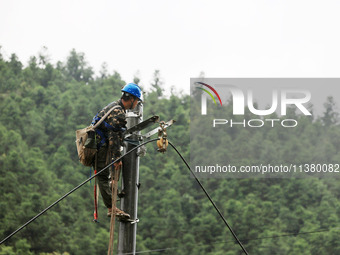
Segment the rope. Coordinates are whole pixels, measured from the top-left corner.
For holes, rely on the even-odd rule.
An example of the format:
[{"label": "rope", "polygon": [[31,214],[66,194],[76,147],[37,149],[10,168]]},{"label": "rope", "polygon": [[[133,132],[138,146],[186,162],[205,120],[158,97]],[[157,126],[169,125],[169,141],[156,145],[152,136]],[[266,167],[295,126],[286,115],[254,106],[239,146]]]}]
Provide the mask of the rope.
[{"label": "rope", "polygon": [[192,170],[187,162],[181,154],[173,144],[169,141],[168,142],[177,153],[186,165],[189,170],[194,177],[197,182],[206,195],[217,212],[225,224],[228,228],[239,245],[245,254],[248,255],[248,253],[245,248],[232,229],[226,220],[223,215],[218,208],[208,193],[199,180]]},{"label": "rope", "polygon": [[108,255],[113,255],[114,239],[115,220],[116,216],[116,207],[117,197],[118,181],[118,177],[119,169],[114,168],[114,176],[113,178],[112,168],[111,166],[111,179],[112,199],[112,208],[111,212],[110,231],[110,238],[108,251]]}]

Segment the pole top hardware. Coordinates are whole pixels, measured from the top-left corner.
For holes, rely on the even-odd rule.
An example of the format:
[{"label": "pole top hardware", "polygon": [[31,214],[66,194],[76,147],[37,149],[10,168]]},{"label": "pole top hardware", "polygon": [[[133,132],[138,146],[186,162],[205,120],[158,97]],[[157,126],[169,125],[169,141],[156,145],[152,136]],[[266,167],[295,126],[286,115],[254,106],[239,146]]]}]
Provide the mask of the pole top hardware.
[{"label": "pole top hardware", "polygon": [[[160,127],[158,127],[150,131],[144,135],[142,135],[143,140],[144,139],[147,139],[154,135],[155,134],[159,132]],[[165,123],[163,125],[164,128],[167,128],[174,124],[177,121],[173,120],[171,120],[167,122],[161,121],[161,122]]]},{"label": "pole top hardware", "polygon": [[159,116],[152,116],[146,120],[134,126],[133,126],[127,130],[126,129],[126,134],[132,134],[134,132],[140,131],[155,123],[157,123],[159,120]]},{"label": "pole top hardware", "polygon": [[[155,123],[159,122],[159,116],[153,116],[148,119],[126,130],[124,140],[132,144],[138,145],[140,139],[140,141],[148,139],[159,132],[160,127],[158,127],[150,131],[143,135],[138,135],[139,139],[137,140],[132,140],[131,138],[133,133],[138,132],[146,128]],[[162,121],[159,123],[163,122],[165,124],[162,124],[165,129],[169,127],[175,123],[177,121],[173,120],[171,120],[167,122]]]},{"label": "pole top hardware", "polygon": [[138,223],[139,223],[139,219],[137,218],[133,220],[134,219],[124,218],[118,218],[118,221],[125,223],[130,223],[132,225]]},{"label": "pole top hardware", "polygon": [[160,128],[158,130],[158,136],[159,140],[157,141],[158,151],[162,153],[165,153],[166,149],[167,151],[168,143],[166,129],[166,123],[163,121],[161,121],[160,124]]},{"label": "pole top hardware", "polygon": [[139,221],[138,217],[137,219],[136,219],[132,221],[131,220],[131,225],[134,224],[138,223]]},{"label": "pole top hardware", "polygon": [[127,117],[125,118],[137,118],[141,117],[141,114],[139,112],[127,111],[125,116]]}]

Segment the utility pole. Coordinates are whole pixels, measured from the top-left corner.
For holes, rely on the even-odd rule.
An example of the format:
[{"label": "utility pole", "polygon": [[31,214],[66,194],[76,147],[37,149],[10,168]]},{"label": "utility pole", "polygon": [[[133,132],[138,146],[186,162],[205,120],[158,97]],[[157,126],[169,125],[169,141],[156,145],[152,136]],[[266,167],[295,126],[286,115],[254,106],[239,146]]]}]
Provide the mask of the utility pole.
[{"label": "utility pole", "polygon": [[[138,196],[139,176],[139,158],[137,150],[136,150],[123,158],[122,183],[122,190],[125,194],[121,199],[121,209],[127,213],[129,213],[132,221],[137,219]],[[118,255],[127,253],[131,254],[135,254],[136,250],[136,240],[137,224],[131,224],[131,221],[127,221],[125,222],[120,222],[119,226],[118,247]],[[127,115],[127,127],[128,129],[142,122],[142,118],[143,109],[142,104],[139,103],[134,111],[128,111],[126,117]],[[134,148],[138,145],[139,139],[140,131],[136,131],[129,137],[129,141],[125,143],[124,154],[128,151]]]},{"label": "utility pole", "polygon": [[[118,255],[127,254],[136,254],[136,242],[137,222],[139,221],[137,217],[139,179],[139,155],[145,155],[146,149],[142,147],[132,152],[123,158],[122,185],[122,193],[120,205],[122,210],[129,214],[130,214],[130,219],[121,221],[119,225],[118,248]],[[134,111],[128,111],[126,115],[127,121],[127,126],[128,130],[126,132],[124,154],[139,145],[140,140],[148,139],[153,135],[158,134],[166,137],[165,128],[170,126],[176,121],[172,120],[162,124],[159,127],[152,130],[142,136],[140,131],[159,121],[159,116],[153,116],[144,121],[143,120],[143,106],[140,102]],[[164,152],[166,148],[159,148],[159,152]],[[165,143],[160,145],[165,147]]]}]

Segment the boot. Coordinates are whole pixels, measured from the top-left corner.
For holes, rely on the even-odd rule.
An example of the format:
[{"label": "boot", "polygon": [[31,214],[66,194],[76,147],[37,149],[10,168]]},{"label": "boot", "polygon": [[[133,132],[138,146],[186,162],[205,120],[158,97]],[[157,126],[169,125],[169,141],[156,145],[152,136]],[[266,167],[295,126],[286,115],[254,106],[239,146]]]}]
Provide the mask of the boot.
[{"label": "boot", "polygon": [[[130,218],[130,215],[127,213],[126,213],[118,208],[116,207],[114,210],[114,212],[116,216],[117,217],[126,218]],[[111,217],[112,213],[112,208],[108,208],[108,211],[107,216],[110,217]]]}]

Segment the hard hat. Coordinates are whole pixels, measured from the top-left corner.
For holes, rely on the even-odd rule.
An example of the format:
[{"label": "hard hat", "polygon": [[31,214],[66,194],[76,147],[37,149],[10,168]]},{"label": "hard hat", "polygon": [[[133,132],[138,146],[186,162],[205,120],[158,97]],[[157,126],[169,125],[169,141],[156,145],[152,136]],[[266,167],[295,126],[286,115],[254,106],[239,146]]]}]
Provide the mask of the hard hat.
[{"label": "hard hat", "polygon": [[129,83],[127,84],[123,87],[121,91],[124,92],[128,93],[136,97],[141,101],[143,101],[142,92],[140,88],[137,84],[131,83]]}]

